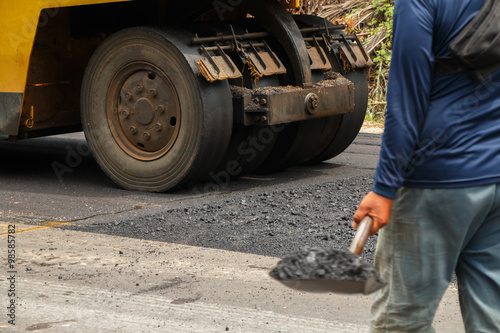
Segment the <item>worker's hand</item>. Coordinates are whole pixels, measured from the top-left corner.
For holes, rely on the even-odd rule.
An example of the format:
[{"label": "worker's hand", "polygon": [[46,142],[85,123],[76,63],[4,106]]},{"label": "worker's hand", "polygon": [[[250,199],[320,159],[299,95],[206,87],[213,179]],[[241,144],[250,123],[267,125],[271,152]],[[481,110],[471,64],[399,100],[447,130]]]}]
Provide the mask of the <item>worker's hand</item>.
[{"label": "worker's hand", "polygon": [[352,228],[358,228],[360,221],[367,215],[371,216],[373,220],[373,226],[370,235],[374,234],[380,229],[388,224],[391,212],[393,200],[380,195],[375,193],[376,192],[371,191],[364,197],[354,215],[353,219]]}]

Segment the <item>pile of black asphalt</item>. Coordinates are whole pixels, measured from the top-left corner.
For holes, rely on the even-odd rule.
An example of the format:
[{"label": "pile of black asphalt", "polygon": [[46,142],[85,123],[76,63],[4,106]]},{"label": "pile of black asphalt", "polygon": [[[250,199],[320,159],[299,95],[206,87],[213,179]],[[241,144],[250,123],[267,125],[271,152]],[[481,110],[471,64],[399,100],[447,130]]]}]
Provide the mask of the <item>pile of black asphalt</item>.
[{"label": "pile of black asphalt", "polygon": [[[170,209],[166,208],[151,214],[138,213],[136,217],[118,218],[113,222],[72,224],[63,228],[104,234],[228,250],[283,258],[305,247],[317,247],[343,250],[347,251],[355,231],[351,227],[352,217],[361,199],[373,187],[373,179],[367,176],[358,176],[349,178],[316,184],[309,184],[273,190],[266,188],[249,191],[237,191],[206,196],[198,202],[194,201],[188,205]],[[362,258],[368,262],[373,262],[373,254],[377,236],[369,237]]]},{"label": "pile of black asphalt", "polygon": [[356,281],[362,282],[372,278],[381,283],[384,283],[372,265],[366,263],[357,255],[350,252],[337,249],[327,249],[316,247],[310,248],[303,248],[282,259],[270,273],[270,276],[278,280],[303,280],[316,279],[333,280]]}]

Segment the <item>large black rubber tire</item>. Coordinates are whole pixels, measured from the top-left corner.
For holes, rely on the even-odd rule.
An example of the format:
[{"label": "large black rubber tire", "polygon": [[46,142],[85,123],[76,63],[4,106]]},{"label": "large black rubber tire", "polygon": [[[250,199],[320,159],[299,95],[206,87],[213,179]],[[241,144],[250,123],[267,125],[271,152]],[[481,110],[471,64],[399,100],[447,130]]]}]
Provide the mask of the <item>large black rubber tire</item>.
[{"label": "large black rubber tire", "polygon": [[333,128],[338,126],[338,129],[327,147],[319,154],[314,158],[310,159],[306,164],[313,164],[328,160],[333,158],[347,149],[357,136],[365,118],[366,111],[368,100],[368,87],[367,74],[366,70],[360,69],[362,70],[352,71],[343,75],[353,83],[354,83],[354,111],[341,116],[340,125],[336,125],[336,119],[331,119]]},{"label": "large black rubber tire", "polygon": [[[301,33],[292,16],[285,12],[272,11],[271,1],[263,0],[259,8],[257,19],[262,18],[268,18],[262,22],[274,33],[280,47],[277,51],[278,55],[287,65],[288,71],[286,77],[283,77],[282,85],[297,85],[302,86],[306,83],[315,82],[323,79],[322,75],[315,75],[311,72],[309,55]],[[311,119],[313,120],[302,121],[286,125],[279,133],[275,144],[270,154],[255,171],[257,173],[268,173],[281,170],[298,163],[305,159],[309,153],[313,144],[319,139],[324,127],[324,121],[320,119]]]},{"label": "large black rubber tire", "polygon": [[[218,167],[210,173],[208,181],[213,181],[220,183],[221,178],[225,181],[245,175],[251,172],[261,164],[264,159],[268,156],[273,146],[280,127],[272,126],[262,126],[258,125],[250,126],[245,126],[240,123],[234,123],[229,145],[225,154]],[[187,27],[191,33],[201,37],[214,36],[218,34],[222,34],[229,35],[233,32],[238,35],[243,34],[247,32],[262,31],[262,27],[257,24],[254,19],[245,18],[240,20],[232,22],[231,27],[224,23],[216,22],[198,22],[191,24]],[[255,81],[248,71],[245,59],[235,52],[228,53],[236,66],[241,72],[243,76],[238,78],[228,79],[227,82],[231,85],[237,87],[252,89],[256,88]],[[277,76],[264,76],[258,80],[259,87],[277,86],[281,85]],[[256,43],[261,40],[250,40]]]},{"label": "large black rubber tire", "polygon": [[[352,82],[354,83],[354,101],[355,107],[353,112],[346,114],[324,118],[324,127],[323,132],[314,145],[311,145],[311,149],[308,157],[304,158],[300,163],[307,164],[315,164],[333,158],[345,150],[355,139],[363,123],[365,117],[368,100],[368,87],[367,74],[366,70],[362,69],[354,71],[345,72],[340,64],[339,58],[333,54],[327,53],[331,63],[333,72],[339,72]],[[324,26],[325,22],[322,18],[311,15],[298,15],[293,17],[299,26],[299,27]],[[339,35],[343,33],[339,30],[331,30],[330,33],[334,35]],[[326,21],[327,24],[333,29],[333,23]]]},{"label": "large black rubber tire", "polygon": [[[118,184],[127,189],[159,192],[193,183],[202,178],[219,163],[228,145],[232,126],[232,104],[228,82],[207,83],[200,74],[195,62],[197,54],[196,48],[189,46],[191,34],[179,29],[166,30],[144,27],[139,27],[120,31],[106,39],[95,52],[88,65],[83,81],[81,96],[81,109],[83,128],[94,157],[106,174]],[[154,132],[150,128],[169,112],[173,114],[168,122],[163,122],[159,128],[169,131],[168,135],[142,143],[133,140],[127,130],[134,127],[146,137],[145,132]],[[124,93],[127,89],[128,80],[140,80],[144,72],[145,94],[131,97]],[[158,97],[163,98],[161,112],[154,99],[147,96],[149,80],[157,84]],[[126,121],[132,121],[134,126],[129,126],[120,116],[119,112],[124,98],[131,100],[129,114]],[[148,152],[142,149],[140,145],[152,145]],[[143,101],[140,109],[137,103],[135,99]]]}]

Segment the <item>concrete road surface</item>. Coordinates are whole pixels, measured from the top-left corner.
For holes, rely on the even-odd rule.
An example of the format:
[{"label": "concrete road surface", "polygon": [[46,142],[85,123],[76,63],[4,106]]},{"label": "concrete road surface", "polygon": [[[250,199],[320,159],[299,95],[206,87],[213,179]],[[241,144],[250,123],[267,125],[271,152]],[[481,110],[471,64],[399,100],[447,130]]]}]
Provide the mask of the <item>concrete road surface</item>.
[{"label": "concrete road surface", "polygon": [[[110,236],[58,229],[56,225],[38,226],[15,224],[16,264],[7,274],[7,260],[2,260],[3,276],[0,286],[2,305],[0,331],[79,332],[311,332],[368,332],[369,296],[301,293],[287,288],[269,278],[268,271],[278,262],[277,258],[212,249]],[[459,318],[456,290],[449,288],[436,319],[436,331],[454,333],[464,331]],[[6,252],[8,225],[2,224],[1,248]],[[10,299],[15,299],[14,318],[8,318]],[[15,292],[15,297],[6,297],[9,288]],[[14,276],[15,280],[7,281],[6,276]],[[8,324],[14,319],[15,326]]]}]

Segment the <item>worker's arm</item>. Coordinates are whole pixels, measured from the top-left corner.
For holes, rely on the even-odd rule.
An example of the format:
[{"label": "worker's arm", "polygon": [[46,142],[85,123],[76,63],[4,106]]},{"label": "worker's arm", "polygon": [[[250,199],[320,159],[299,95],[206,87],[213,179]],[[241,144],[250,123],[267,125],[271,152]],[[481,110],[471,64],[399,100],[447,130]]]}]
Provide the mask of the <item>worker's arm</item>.
[{"label": "worker's arm", "polygon": [[410,177],[413,171],[421,161],[412,159],[412,154],[419,143],[419,137],[429,109],[434,57],[432,49],[433,39],[434,20],[436,8],[435,0],[396,0],[394,11],[393,40],[392,57],[388,85],[386,119],[379,161],[376,172],[374,189],[362,201],[354,216],[353,227],[357,227],[358,223],[364,216],[369,215],[374,219],[372,234],[388,223],[392,206],[392,202],[398,189],[403,185],[405,178]]},{"label": "worker's arm", "polygon": [[[434,64],[434,55],[432,50],[434,25],[435,7],[432,0],[396,0],[394,10],[393,45],[387,95],[387,108],[385,125],[379,161],[375,178],[375,192],[393,198],[398,188],[402,186],[404,179],[410,177],[421,161],[412,154],[419,145],[419,138],[426,120],[429,108]],[[392,191],[392,194],[382,194],[376,189],[379,184]]]}]

